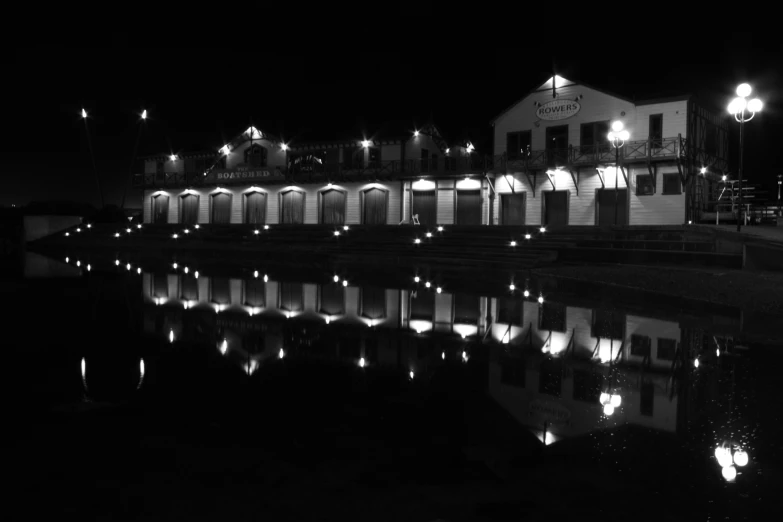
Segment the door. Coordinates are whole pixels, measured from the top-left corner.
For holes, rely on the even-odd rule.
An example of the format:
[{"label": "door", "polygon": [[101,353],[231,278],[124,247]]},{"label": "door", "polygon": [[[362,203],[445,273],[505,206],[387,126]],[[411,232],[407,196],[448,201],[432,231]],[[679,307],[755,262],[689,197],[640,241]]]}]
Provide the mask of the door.
[{"label": "door", "polygon": [[266,194],[261,192],[253,192],[246,195],[245,206],[245,222],[249,224],[265,224],[266,208]]},{"label": "door", "polygon": [[343,225],[345,221],[345,216],[346,198],[344,192],[336,190],[328,190],[321,193],[321,224]]},{"label": "door", "polygon": [[501,225],[525,225],[525,192],[521,193],[505,194],[501,194],[500,202],[501,204]]},{"label": "door", "polygon": [[482,205],[481,190],[457,190],[457,208],[456,225],[481,225],[482,217]]},{"label": "door", "polygon": [[568,201],[569,191],[547,191],[542,194],[544,194],[544,216],[543,223],[547,226],[564,226],[568,225]]},{"label": "door", "polygon": [[183,196],[181,200],[182,206],[182,224],[193,225],[198,222],[198,210],[199,196],[192,194]]},{"label": "door", "polygon": [[598,215],[597,224],[600,226],[623,225],[628,224],[628,198],[627,189],[599,189],[596,200],[598,208]]},{"label": "door", "polygon": [[303,224],[304,220],[304,195],[302,192],[291,190],[281,195],[281,223],[288,224]]},{"label": "door", "polygon": [[160,195],[153,198],[153,222],[156,224],[164,224],[168,222],[168,196]]},{"label": "door", "polygon": [[567,162],[568,136],[568,124],[563,126],[547,127],[546,134],[547,165],[551,167],[564,166]]},{"label": "door", "polygon": [[230,224],[231,197],[230,194],[220,193],[212,196],[212,224]]},{"label": "door", "polygon": [[387,203],[386,192],[375,187],[364,192],[363,224],[370,225],[382,225],[387,223]]},{"label": "door", "polygon": [[424,226],[435,226],[437,221],[436,212],[436,190],[432,190],[428,191],[412,191],[412,215],[418,214],[419,223]]}]

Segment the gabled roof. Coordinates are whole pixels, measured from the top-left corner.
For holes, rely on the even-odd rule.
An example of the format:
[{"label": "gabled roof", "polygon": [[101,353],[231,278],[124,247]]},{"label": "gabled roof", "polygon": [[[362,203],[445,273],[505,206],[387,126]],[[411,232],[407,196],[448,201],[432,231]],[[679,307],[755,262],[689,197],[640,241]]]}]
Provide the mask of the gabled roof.
[{"label": "gabled roof", "polygon": [[555,91],[558,87],[573,86],[583,86],[595,91],[623,100],[630,103],[634,103],[634,101],[628,98],[606,90],[594,87],[583,82],[574,82],[561,77],[557,75],[550,77],[537,88],[530,91],[496,116],[489,122],[493,126],[497,120],[519,104],[527,97],[534,93],[543,91],[552,90],[552,82],[555,81]]}]

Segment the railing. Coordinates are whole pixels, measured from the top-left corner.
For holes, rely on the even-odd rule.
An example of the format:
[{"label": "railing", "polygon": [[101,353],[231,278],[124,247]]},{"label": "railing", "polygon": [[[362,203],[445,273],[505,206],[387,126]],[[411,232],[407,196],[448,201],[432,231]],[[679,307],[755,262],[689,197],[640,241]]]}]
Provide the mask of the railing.
[{"label": "railing", "polygon": [[[133,185],[140,188],[189,187],[210,186],[221,184],[250,183],[264,181],[289,181],[293,182],[350,180],[355,179],[389,179],[397,177],[413,176],[431,174],[444,175],[470,173],[482,173],[487,170],[489,157],[473,155],[467,157],[441,157],[437,158],[381,161],[356,164],[317,163],[295,164],[288,168],[280,167],[261,167],[256,170],[268,172],[267,176],[242,175],[227,179],[216,177],[213,172],[205,176],[203,172],[173,172],[134,174]],[[243,174],[240,170],[236,173]]]},{"label": "railing", "polygon": [[[565,149],[532,150],[515,157],[509,157],[505,155],[497,155],[487,164],[490,171],[507,170],[538,170],[563,166],[573,166],[594,165],[602,163],[614,163],[617,151],[609,143],[603,143],[594,145],[578,146],[571,146]],[[653,139],[626,142],[619,150],[619,159],[627,161],[636,161],[666,159],[673,159],[685,154],[685,140],[675,136],[675,138]]]}]

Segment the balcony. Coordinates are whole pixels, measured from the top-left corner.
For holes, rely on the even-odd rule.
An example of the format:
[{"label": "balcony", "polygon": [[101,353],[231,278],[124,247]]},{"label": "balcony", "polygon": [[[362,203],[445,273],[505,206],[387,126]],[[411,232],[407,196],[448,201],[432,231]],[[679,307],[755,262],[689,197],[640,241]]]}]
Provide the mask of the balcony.
[{"label": "balcony", "polygon": [[352,165],[314,162],[307,164],[297,164],[290,167],[269,167],[230,169],[216,169],[205,175],[201,172],[172,172],[133,174],[133,186],[137,188],[179,188],[254,183],[284,182],[297,183],[378,180],[386,180],[425,175],[445,176],[484,172],[491,158],[477,155],[458,158],[440,157],[436,159],[419,159],[367,162]]},{"label": "balcony", "polygon": [[[609,143],[585,146],[571,146],[566,149],[556,149],[531,151],[524,157],[509,158],[504,155],[496,156],[488,164],[488,170],[497,172],[504,171],[543,170],[547,168],[594,166],[601,164],[614,163],[616,158],[616,151]],[[647,162],[677,159],[685,154],[685,140],[679,137],[674,138],[652,139],[625,142],[624,146],[619,149],[619,158],[621,162],[628,163]]]}]

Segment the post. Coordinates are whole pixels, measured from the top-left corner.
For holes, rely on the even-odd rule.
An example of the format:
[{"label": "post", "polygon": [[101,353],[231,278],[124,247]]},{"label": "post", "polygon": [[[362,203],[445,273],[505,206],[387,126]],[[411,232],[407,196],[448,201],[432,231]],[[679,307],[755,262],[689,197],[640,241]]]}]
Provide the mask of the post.
[{"label": "post", "polygon": [[614,195],[615,199],[615,212],[614,221],[615,227],[618,223],[618,188],[619,166],[619,144],[617,139],[615,139],[616,158],[615,175],[615,191]]},{"label": "post", "polygon": [[742,189],[743,167],[743,150],[744,146],[743,135],[743,130],[745,119],[744,115],[745,111],[743,108],[741,115],[740,122],[740,147],[738,191],[739,189],[738,199],[737,232],[740,232],[741,228],[742,198]]}]

